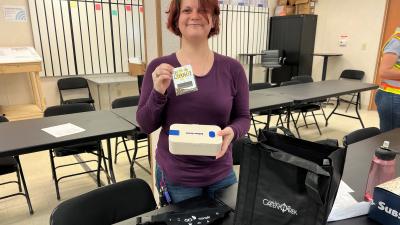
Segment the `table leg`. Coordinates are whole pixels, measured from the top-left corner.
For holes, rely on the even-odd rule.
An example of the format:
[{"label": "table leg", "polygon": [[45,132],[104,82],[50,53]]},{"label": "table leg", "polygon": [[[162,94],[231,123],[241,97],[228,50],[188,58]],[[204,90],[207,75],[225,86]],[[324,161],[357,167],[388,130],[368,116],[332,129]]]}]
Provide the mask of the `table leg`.
[{"label": "table leg", "polygon": [[107,146],[108,162],[109,166],[110,178],[112,183],[116,183],[116,181],[113,168],[112,156],[111,149],[111,145],[110,138],[107,138]]},{"label": "table leg", "polygon": [[101,85],[97,84],[98,98],[99,110],[102,109],[101,105],[100,92],[100,86]]},{"label": "table leg", "polygon": [[108,84],[108,104],[109,102],[108,108],[111,109],[111,87],[110,86],[112,85]]},{"label": "table leg", "polygon": [[322,77],[322,81],[324,81],[326,79],[326,75],[328,60],[328,56],[324,56],[323,65]]},{"label": "table leg", "polygon": [[330,118],[335,112],[338,107],[340,102],[339,98],[338,96],[337,101],[335,108],[333,110],[326,119],[326,123],[325,126],[329,125],[328,124],[328,122]]},{"label": "table leg", "polygon": [[358,110],[358,105],[361,104],[360,101],[360,93],[361,92],[357,93],[356,103],[355,107],[356,109],[356,113],[359,120],[362,126],[362,128],[366,128],[365,127],[362,120]]},{"label": "table leg", "polygon": [[289,105],[287,108],[287,119],[288,117],[287,124],[287,129],[290,130],[290,120],[291,110]]},{"label": "table leg", "polygon": [[253,66],[253,55],[249,55],[250,59],[249,60],[249,84],[252,84],[252,80]]},{"label": "table leg", "polygon": [[328,121],[333,114],[334,114],[350,118],[357,119],[360,121],[362,127],[364,128],[364,125],[360,115],[358,111],[358,107],[357,107],[359,103],[360,99],[360,93],[357,94],[356,105],[356,112],[357,116],[351,116],[344,114],[335,112],[339,105],[340,100],[337,97],[337,103],[335,107],[328,117],[326,119],[326,126],[328,125]]}]

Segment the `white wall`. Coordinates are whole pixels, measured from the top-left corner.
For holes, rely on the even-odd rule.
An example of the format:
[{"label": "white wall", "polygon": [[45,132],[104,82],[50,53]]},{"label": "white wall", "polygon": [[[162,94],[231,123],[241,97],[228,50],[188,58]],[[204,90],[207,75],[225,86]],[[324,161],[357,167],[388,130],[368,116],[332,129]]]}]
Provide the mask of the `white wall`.
[{"label": "white wall", "polygon": [[[27,4],[27,0],[0,0],[0,47],[27,46],[33,46],[33,40],[31,27],[31,23],[29,17],[29,9]],[[24,74],[15,74],[11,75],[5,74],[0,74],[0,105],[19,104],[27,104],[33,101],[30,91],[31,90],[30,83],[28,76]],[[26,22],[11,22],[3,20],[3,6],[25,6],[28,15]]]},{"label": "white wall", "polygon": [[161,0],[161,21],[162,49],[163,55],[167,55],[177,51],[180,47],[180,38],[171,32],[167,29],[167,23],[168,13],[164,13],[168,11],[170,1],[165,0]]},{"label": "white wall", "polygon": [[[386,0],[365,0],[361,1],[357,0],[319,0],[316,5],[315,13],[318,15],[318,19],[315,46],[315,52],[326,52],[343,53],[342,57],[332,57],[328,59],[327,79],[337,79],[343,69],[358,69],[366,72],[363,82],[373,82],[377,57],[379,49],[381,31],[384,17]],[[313,78],[316,80],[321,80],[322,69],[323,61],[322,57],[314,57],[313,70]],[[364,92],[362,95],[362,105],[366,108],[369,103],[370,92]],[[348,35],[347,47],[339,47],[339,39],[341,35]]]}]

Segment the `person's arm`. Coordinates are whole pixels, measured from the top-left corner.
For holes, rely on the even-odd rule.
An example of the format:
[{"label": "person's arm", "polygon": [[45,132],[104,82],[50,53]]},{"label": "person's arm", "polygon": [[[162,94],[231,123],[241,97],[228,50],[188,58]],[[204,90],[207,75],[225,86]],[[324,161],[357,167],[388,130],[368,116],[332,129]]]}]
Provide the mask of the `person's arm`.
[{"label": "person's arm", "polygon": [[221,149],[216,155],[216,159],[223,157],[232,141],[234,141],[243,136],[247,133],[250,127],[250,121],[249,98],[249,91],[248,82],[243,68],[239,62],[233,66],[232,71],[234,74],[234,83],[236,92],[233,101],[232,109],[231,114],[231,123],[226,127],[222,130],[218,132],[218,135],[223,137]]},{"label": "person's arm", "polygon": [[383,51],[383,56],[380,63],[379,74],[382,79],[393,80],[400,80],[400,70],[395,68],[394,67],[400,55],[400,40],[396,38],[392,38],[386,45]]},{"label": "person's arm", "polygon": [[245,72],[241,64],[237,63],[235,66],[234,71],[236,72],[235,76],[235,83],[237,91],[233,101],[232,112],[231,123],[229,126],[234,130],[234,136],[233,140],[236,140],[241,137],[245,135],[248,131],[250,127],[250,121],[249,98],[249,91],[248,82],[246,77]]},{"label": "person's arm", "polygon": [[[168,80],[168,71],[164,71],[160,68],[168,64],[163,64],[159,65],[153,61],[152,61],[147,68],[145,73],[144,78],[141,89],[141,93],[138,108],[136,115],[137,122],[138,122],[141,130],[146,133],[149,134],[156,130],[161,126],[163,109],[167,102],[167,97],[165,94],[166,89],[169,85]],[[160,91],[160,85],[157,86],[153,81],[153,80],[159,79],[161,83],[166,82],[163,86]]]},{"label": "person's arm", "polygon": [[394,68],[395,63],[396,64],[399,57],[397,54],[390,52],[384,54],[381,60],[379,71],[380,76],[382,79],[395,80],[400,80],[400,69],[398,69]]}]

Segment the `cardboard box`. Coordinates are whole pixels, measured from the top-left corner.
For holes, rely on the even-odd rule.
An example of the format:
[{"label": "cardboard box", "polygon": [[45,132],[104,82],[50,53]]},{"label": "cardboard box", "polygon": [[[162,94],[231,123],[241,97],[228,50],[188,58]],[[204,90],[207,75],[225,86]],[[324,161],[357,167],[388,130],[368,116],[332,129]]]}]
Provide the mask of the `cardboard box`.
[{"label": "cardboard box", "polygon": [[274,13],[274,16],[285,16],[286,14],[286,6],[276,6]]},{"label": "cardboard box", "polygon": [[295,13],[295,6],[286,6],[286,15],[294,15]]},{"label": "cardboard box", "polygon": [[304,4],[313,2],[314,3],[318,1],[316,0],[292,0],[295,1],[296,6],[298,4]]},{"label": "cardboard box", "polygon": [[222,143],[222,137],[217,135],[217,132],[221,130],[221,128],[217,126],[213,125],[184,124],[183,124],[171,124],[169,132],[169,150],[172,154],[179,155],[188,155],[211,156],[216,156],[217,152],[221,149]]},{"label": "cardboard box", "polygon": [[129,74],[132,76],[139,76],[144,75],[145,71],[146,65],[145,63],[141,62],[141,60],[137,58],[130,58],[129,61]]},{"label": "cardboard box", "polygon": [[275,9],[274,16],[279,16],[294,15],[295,13],[295,6],[291,6],[287,5],[285,6],[277,6]]},{"label": "cardboard box", "polygon": [[288,5],[292,6],[295,5],[297,0],[288,0]]},{"label": "cardboard box", "polygon": [[297,5],[300,4],[305,4],[309,2],[309,0],[296,0],[295,4]]},{"label": "cardboard box", "polygon": [[377,186],[374,190],[374,199],[369,212],[368,217],[382,224],[389,225],[398,225],[400,222],[400,177],[393,180]]},{"label": "cardboard box", "polygon": [[283,6],[287,5],[288,1],[289,0],[277,0],[277,5],[279,6]]},{"label": "cardboard box", "polygon": [[312,2],[308,3],[302,4],[297,4],[296,7],[296,14],[314,14],[314,5],[316,5]]}]

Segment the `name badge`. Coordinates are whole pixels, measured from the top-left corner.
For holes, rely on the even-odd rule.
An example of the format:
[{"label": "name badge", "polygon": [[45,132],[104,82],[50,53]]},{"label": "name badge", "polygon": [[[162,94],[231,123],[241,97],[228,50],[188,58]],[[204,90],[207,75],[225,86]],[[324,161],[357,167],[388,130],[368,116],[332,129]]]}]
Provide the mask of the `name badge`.
[{"label": "name badge", "polygon": [[198,90],[193,72],[191,65],[184,65],[186,66],[179,67],[174,69],[173,72],[172,76],[176,94],[177,96],[185,94],[192,92],[198,91]]}]

